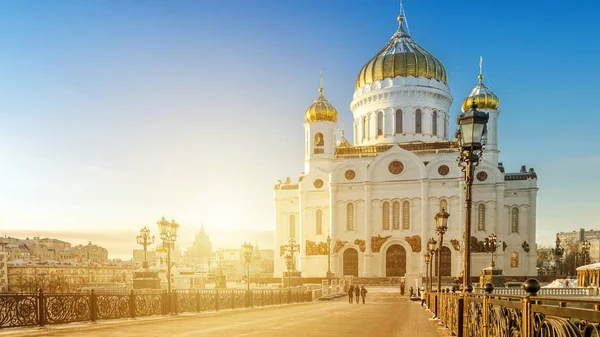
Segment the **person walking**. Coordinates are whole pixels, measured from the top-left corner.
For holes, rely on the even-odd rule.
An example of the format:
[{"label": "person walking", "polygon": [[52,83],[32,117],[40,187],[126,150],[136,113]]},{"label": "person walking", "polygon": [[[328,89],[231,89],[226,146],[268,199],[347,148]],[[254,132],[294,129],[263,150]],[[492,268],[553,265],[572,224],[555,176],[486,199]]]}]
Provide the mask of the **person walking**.
[{"label": "person walking", "polygon": [[366,288],[363,286],[361,286],[361,295],[363,304],[365,304],[365,300],[367,292]]},{"label": "person walking", "polygon": [[355,288],[355,296],[356,302],[358,305],[360,298],[361,290],[360,286],[357,285]]},{"label": "person walking", "polygon": [[426,299],[426,293],[424,289],[423,288],[420,290],[421,306],[422,308],[424,304]]},{"label": "person walking", "polygon": [[412,286],[411,286],[409,290],[409,295],[410,293],[409,297],[412,298],[414,294],[414,290]]},{"label": "person walking", "polygon": [[351,304],[353,303],[354,287],[355,286],[351,285],[350,286],[348,290],[349,302]]}]

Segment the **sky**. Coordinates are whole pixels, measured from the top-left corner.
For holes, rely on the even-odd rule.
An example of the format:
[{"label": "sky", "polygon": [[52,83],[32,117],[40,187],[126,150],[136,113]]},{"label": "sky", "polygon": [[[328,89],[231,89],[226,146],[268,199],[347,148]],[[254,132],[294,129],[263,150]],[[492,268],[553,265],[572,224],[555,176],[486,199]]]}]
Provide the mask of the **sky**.
[{"label": "sky", "polygon": [[[108,247],[111,256],[130,256],[138,230],[146,225],[156,233],[156,223],[163,214],[181,224],[180,246],[189,245],[202,223],[217,247],[237,247],[247,238],[271,249],[274,223],[273,184],[288,176],[296,180],[303,170],[303,112],[318,95],[319,72],[323,71],[325,95],[349,126],[353,122],[349,105],[360,68],[385,45],[397,28],[398,0],[311,0],[200,0],[196,1],[122,0],[89,1],[67,0],[5,0],[0,8],[0,235],[71,237],[74,244],[92,242]],[[589,99],[598,95],[600,28],[596,23],[600,10],[598,1],[486,1],[404,0],[404,7],[411,36],[445,64],[454,101],[450,112],[454,121],[463,99],[477,83],[480,55],[484,58],[484,81],[500,98],[500,158],[508,172],[518,171],[521,165],[533,166],[538,174],[537,242],[550,245],[557,231],[600,228],[600,215],[597,211],[600,155],[598,102]],[[347,138],[352,139],[352,129],[346,129]]]}]

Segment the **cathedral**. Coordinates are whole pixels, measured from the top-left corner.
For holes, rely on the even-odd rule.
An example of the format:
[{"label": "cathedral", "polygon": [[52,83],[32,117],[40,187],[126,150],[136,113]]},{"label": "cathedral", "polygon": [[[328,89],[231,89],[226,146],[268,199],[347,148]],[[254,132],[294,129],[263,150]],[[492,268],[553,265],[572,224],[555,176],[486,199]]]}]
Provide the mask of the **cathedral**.
[{"label": "cathedral", "polygon": [[[404,28],[404,18],[402,14],[398,19],[399,27],[385,46],[359,70],[350,107],[353,115],[353,143],[345,138],[344,130],[338,135],[338,111],[326,100],[322,84],[317,98],[304,113],[305,160],[304,171],[296,181],[288,178],[275,184],[276,236],[275,276],[286,272],[285,247],[292,237],[301,247],[294,256],[296,269],[305,277],[325,277],[328,267],[327,237],[331,238],[330,267],[335,277],[349,276],[364,277],[406,277],[406,283],[426,276],[425,253],[428,239],[437,238],[434,217],[443,208],[450,214],[441,252],[442,266],[439,273],[443,276],[458,277],[462,272],[463,237],[465,218],[464,176],[457,162],[458,153],[453,131],[458,127],[450,122],[450,109],[453,99],[450,93],[447,73],[442,62],[418,44]],[[461,107],[464,113],[475,101],[479,109],[489,115],[482,158],[476,169],[473,188],[471,247],[471,275],[478,276],[490,263],[490,255],[483,250],[483,240],[493,233],[498,236],[499,246],[494,255],[495,264],[508,276],[536,276],[536,214],[537,176],[533,168],[522,167],[518,172],[508,173],[499,159],[498,132],[501,100],[484,84],[481,70],[476,87],[463,99]]]}]

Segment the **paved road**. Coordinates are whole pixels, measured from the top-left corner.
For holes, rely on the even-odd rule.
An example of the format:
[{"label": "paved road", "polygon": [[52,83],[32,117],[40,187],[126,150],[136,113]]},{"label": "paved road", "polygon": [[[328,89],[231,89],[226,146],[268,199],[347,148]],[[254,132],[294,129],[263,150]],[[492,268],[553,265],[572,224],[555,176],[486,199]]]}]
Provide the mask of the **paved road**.
[{"label": "paved road", "polygon": [[349,304],[347,299],[342,298],[337,300],[224,312],[173,316],[175,317],[103,322],[73,326],[50,326],[44,329],[30,329],[16,333],[13,329],[11,336],[87,336],[91,337],[126,336],[178,336],[182,337],[195,336],[272,336],[282,337],[301,336],[375,336],[379,337],[392,336],[438,337],[447,335],[435,323],[429,319],[430,315],[419,307],[419,304],[400,297],[396,289],[374,288],[369,291],[366,304]]}]

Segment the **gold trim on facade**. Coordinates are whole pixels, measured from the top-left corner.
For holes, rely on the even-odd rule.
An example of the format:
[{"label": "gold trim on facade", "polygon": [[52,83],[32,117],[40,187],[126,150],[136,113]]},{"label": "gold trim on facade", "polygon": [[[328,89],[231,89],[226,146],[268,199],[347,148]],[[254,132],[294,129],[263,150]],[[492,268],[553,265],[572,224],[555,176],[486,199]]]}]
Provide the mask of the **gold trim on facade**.
[{"label": "gold trim on facade", "polygon": [[[437,153],[450,152],[456,152],[456,144],[452,141],[443,141],[439,142],[427,142],[395,143],[401,148],[414,153],[422,153],[433,152]],[[371,156],[375,156],[389,150],[395,144],[377,144],[379,145],[356,146],[343,148],[339,147],[336,150],[336,157],[339,158],[367,157]]]}]

